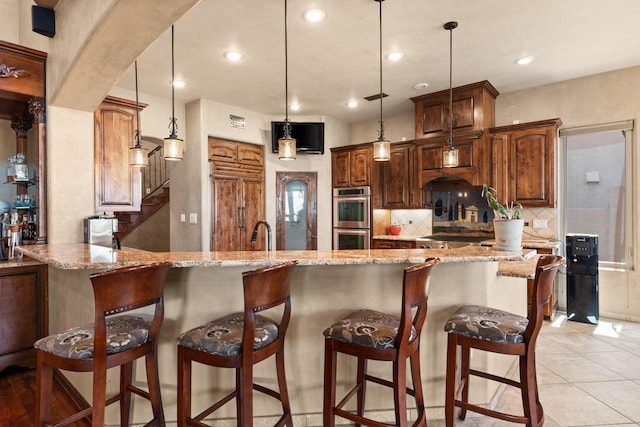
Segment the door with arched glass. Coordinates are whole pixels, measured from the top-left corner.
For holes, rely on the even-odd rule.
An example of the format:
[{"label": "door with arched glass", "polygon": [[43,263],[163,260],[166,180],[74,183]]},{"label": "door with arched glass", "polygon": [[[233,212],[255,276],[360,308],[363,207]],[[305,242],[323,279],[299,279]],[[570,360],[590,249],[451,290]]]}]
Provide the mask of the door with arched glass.
[{"label": "door with arched glass", "polygon": [[317,197],[316,193],[317,181],[317,172],[276,172],[276,194],[277,200],[276,223],[276,250],[317,250]]}]

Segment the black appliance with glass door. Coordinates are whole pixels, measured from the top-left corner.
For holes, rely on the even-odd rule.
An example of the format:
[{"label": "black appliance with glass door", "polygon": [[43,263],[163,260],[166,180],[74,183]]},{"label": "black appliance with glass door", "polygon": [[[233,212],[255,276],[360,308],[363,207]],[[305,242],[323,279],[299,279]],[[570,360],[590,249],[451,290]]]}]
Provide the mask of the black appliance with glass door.
[{"label": "black appliance with glass door", "polygon": [[599,309],[598,256],[598,236],[589,234],[584,235],[571,233],[566,235],[567,269],[567,319],[579,322],[597,324],[599,317]]}]

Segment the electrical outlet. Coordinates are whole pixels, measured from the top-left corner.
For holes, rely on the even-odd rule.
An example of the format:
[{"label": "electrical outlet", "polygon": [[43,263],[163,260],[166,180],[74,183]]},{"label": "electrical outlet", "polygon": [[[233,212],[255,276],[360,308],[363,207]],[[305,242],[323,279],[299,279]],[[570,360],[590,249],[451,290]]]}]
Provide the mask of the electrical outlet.
[{"label": "electrical outlet", "polygon": [[527,221],[525,221],[524,224],[525,227],[528,227],[530,223]]},{"label": "electrical outlet", "polygon": [[547,228],[548,226],[548,220],[546,219],[534,219],[533,222],[533,228]]}]

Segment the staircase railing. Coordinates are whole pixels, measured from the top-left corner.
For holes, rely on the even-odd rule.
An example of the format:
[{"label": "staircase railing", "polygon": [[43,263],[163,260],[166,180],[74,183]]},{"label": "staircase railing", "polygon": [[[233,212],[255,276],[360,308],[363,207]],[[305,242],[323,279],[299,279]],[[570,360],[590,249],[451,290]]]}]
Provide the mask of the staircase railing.
[{"label": "staircase railing", "polygon": [[169,181],[171,170],[175,163],[164,159],[162,146],[158,146],[148,153],[148,167],[143,168],[142,179],[142,198],[152,195]]}]

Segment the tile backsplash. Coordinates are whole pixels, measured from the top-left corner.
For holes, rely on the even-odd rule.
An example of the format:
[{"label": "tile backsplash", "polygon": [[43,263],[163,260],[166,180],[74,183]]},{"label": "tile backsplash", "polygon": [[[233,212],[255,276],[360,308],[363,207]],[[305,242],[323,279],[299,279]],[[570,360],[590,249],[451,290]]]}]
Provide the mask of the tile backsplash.
[{"label": "tile backsplash", "polygon": [[397,224],[402,226],[400,235],[415,236],[427,236],[432,234],[432,223],[433,219],[432,210],[428,209],[400,209],[398,210],[391,210],[391,224]]}]

